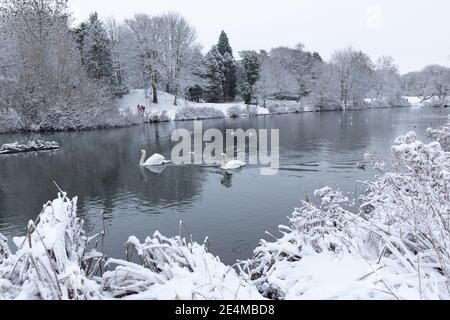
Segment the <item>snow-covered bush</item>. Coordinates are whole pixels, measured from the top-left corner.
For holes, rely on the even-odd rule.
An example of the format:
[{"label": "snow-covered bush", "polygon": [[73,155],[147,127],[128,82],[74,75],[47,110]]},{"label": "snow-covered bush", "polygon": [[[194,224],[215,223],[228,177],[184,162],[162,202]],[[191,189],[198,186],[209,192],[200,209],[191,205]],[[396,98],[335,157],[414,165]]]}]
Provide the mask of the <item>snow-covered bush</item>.
[{"label": "snow-covered bush", "polygon": [[369,108],[382,108],[403,107],[410,107],[411,105],[407,99],[400,97],[394,96],[390,96],[386,98],[376,99],[377,98],[369,99],[365,99],[365,105]]},{"label": "snow-covered bush", "polygon": [[273,114],[278,114],[299,113],[304,111],[304,109],[302,103],[296,101],[292,101],[286,100],[287,101],[275,100],[267,100],[266,103],[266,107],[272,115]]},{"label": "snow-covered bush", "polygon": [[218,258],[207,252],[205,245],[200,245],[194,242],[185,240],[180,237],[167,238],[156,232],[153,237],[146,239],[144,243],[140,243],[136,237],[130,237],[127,244],[127,254],[130,261],[134,251],[137,255],[140,265],[123,260],[111,259],[107,262],[107,267],[112,267],[112,271],[106,272],[103,278],[103,289],[114,298],[179,300],[221,300],[226,299],[239,300],[258,299],[262,298],[256,289],[238,275],[234,269],[224,265]]},{"label": "snow-covered bush", "polygon": [[184,107],[178,111],[175,116],[175,121],[198,120],[211,119],[215,119],[224,118],[225,116],[223,112],[212,107]]},{"label": "snow-covered bush", "polygon": [[5,237],[0,233],[0,265],[3,261],[3,260],[8,258],[10,254],[10,250],[7,242],[7,238]]},{"label": "snow-covered bush", "polygon": [[398,173],[386,173],[379,177],[373,182],[369,182],[367,193],[360,199],[361,205],[361,215],[371,223],[367,225],[373,240],[374,246],[381,259],[397,263],[401,266],[403,276],[412,278],[416,277],[417,282],[414,287],[417,297],[428,299],[449,297],[450,277],[450,253],[448,249],[450,245],[450,153],[444,151],[438,142],[425,144],[417,140],[414,131],[398,138],[393,146],[392,151],[398,167]]},{"label": "snow-covered bush", "polygon": [[449,107],[450,105],[450,98],[447,97],[442,99],[436,98],[429,99],[424,102],[423,106],[428,107],[433,107],[437,108],[442,107]]},{"label": "snow-covered bush", "polygon": [[144,122],[153,123],[169,122],[171,120],[168,112],[166,111],[160,111],[162,112],[157,111],[155,112],[151,112],[147,113],[144,117]]},{"label": "snow-covered bush", "polygon": [[[321,190],[316,191],[315,195],[320,199],[319,207],[304,200],[301,208],[296,209],[289,220],[290,227],[280,226],[280,231],[283,236],[274,242],[261,241],[260,245],[255,251],[254,258],[250,261],[251,269],[250,273],[254,283],[265,297],[273,299],[299,299],[307,290],[307,286],[302,282],[303,278],[312,275],[307,273],[307,269],[302,270],[303,261],[310,259],[314,261],[316,256],[322,254],[328,257],[336,256],[336,260],[340,257],[355,254],[356,248],[352,237],[355,217],[349,212],[341,208],[340,204],[349,201],[341,193],[327,187]],[[300,292],[294,292],[297,288]],[[303,290],[299,289],[303,286]]]},{"label": "snow-covered bush", "polygon": [[237,118],[244,117],[248,116],[248,113],[246,109],[239,105],[237,105],[230,107],[227,111],[227,113],[228,117],[233,118]]},{"label": "snow-covered bush", "polygon": [[428,128],[427,133],[428,136],[432,139],[439,142],[444,150],[450,152],[450,115],[447,124],[443,125],[440,129],[436,129]]},{"label": "snow-covered bush", "polygon": [[26,236],[13,239],[18,251],[14,253],[10,251],[3,236],[0,236],[0,298],[13,299],[42,299],[46,300],[73,299],[92,299],[99,298],[99,285],[88,277],[96,273],[96,267],[91,264],[103,256],[93,251],[87,254],[86,249],[88,238],[83,230],[83,222],[76,217],[76,209],[77,199],[69,200],[65,194],[59,194],[58,199],[48,203],[44,206],[43,210],[35,222],[30,221]]},{"label": "snow-covered bush", "polygon": [[[416,140],[416,134],[412,132],[397,139],[392,150],[397,169],[393,172],[384,172],[374,181],[366,183],[368,191],[359,199],[360,207],[358,213],[352,213],[340,205],[347,200],[339,193],[328,187],[315,192],[320,201],[319,206],[304,201],[302,208],[296,210],[290,220],[290,227],[280,227],[282,237],[273,242],[262,241],[260,247],[256,249],[254,258],[249,262],[251,266],[250,274],[256,286],[265,297],[279,299],[318,299],[322,298],[381,299],[448,299],[450,295],[450,199],[450,153],[444,151],[438,142],[426,144]],[[378,163],[376,168],[383,170],[385,165]]]}]

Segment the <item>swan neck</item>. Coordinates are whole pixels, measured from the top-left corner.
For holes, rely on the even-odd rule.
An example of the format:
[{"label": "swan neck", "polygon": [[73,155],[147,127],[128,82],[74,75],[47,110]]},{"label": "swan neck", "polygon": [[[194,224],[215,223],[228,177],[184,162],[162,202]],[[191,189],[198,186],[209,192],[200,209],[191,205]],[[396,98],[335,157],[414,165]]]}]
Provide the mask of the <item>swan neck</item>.
[{"label": "swan neck", "polygon": [[222,159],[222,167],[225,167],[228,162],[227,156],[225,154]]},{"label": "swan neck", "polygon": [[146,151],[143,151],[142,154],[140,162],[140,166],[143,166],[145,161],[146,155]]}]

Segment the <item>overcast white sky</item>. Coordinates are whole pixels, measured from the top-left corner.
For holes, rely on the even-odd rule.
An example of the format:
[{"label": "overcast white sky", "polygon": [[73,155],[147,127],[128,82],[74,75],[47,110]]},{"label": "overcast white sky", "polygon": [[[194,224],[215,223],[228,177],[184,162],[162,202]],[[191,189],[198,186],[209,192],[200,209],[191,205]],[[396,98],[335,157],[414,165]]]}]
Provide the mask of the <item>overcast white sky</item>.
[{"label": "overcast white sky", "polygon": [[228,33],[232,46],[236,52],[245,49],[268,49],[278,46],[293,46],[299,42],[303,42],[308,50],[317,51],[327,60],[334,50],[350,46],[365,51],[374,59],[381,55],[390,55],[394,57],[402,73],[418,70],[428,64],[435,63],[450,66],[450,0],[283,0],[69,0],[69,5],[77,21],[87,18],[90,12],[96,11],[103,17],[114,17],[120,20],[130,17],[136,13],[160,14],[168,11],[175,11],[185,16],[196,29],[200,43],[207,49],[216,42],[222,29]]}]

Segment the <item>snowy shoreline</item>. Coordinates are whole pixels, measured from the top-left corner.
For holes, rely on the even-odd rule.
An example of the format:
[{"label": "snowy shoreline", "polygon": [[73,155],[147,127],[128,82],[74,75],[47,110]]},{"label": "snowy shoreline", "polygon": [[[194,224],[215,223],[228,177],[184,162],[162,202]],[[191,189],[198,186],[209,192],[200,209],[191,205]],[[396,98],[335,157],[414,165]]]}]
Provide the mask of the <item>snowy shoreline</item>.
[{"label": "snowy shoreline", "polygon": [[[122,128],[149,123],[158,123],[176,121],[181,122],[190,121],[235,118],[274,116],[278,115],[323,112],[334,112],[345,111],[339,108],[316,109],[302,102],[275,100],[268,100],[266,103],[266,108],[259,106],[246,106],[243,102],[229,103],[196,103],[187,101],[180,99],[178,106],[173,105],[174,96],[163,92],[159,93],[159,104],[155,105],[151,103],[151,99],[148,95],[146,99],[144,90],[134,90],[119,100],[118,107],[121,113],[126,116],[126,123],[92,128],[57,130],[43,130],[21,129],[10,131],[0,131],[0,134],[22,133],[33,132],[74,132],[83,131],[102,130]],[[377,109],[415,107],[426,107],[426,104],[421,102],[419,98],[415,97],[402,97],[408,102],[409,106],[399,106],[377,105],[367,102],[367,106],[363,108],[349,109],[345,112],[370,110]],[[146,107],[146,111],[144,115],[139,115],[137,111],[137,105],[141,105]]]},{"label": "snowy shoreline", "polygon": [[[154,123],[176,121],[186,121],[229,118],[240,118],[252,116],[270,116],[286,114],[294,114],[318,112],[344,111],[338,107],[322,109],[317,109],[302,101],[276,100],[267,100],[264,107],[254,105],[248,106],[241,102],[229,103],[196,103],[178,99],[178,106],[173,105],[174,96],[163,92],[159,92],[159,103],[155,104],[151,103],[151,95],[145,92],[145,90],[137,89],[120,99],[119,103],[119,107],[122,112],[128,112],[137,115],[137,105],[145,106],[146,110],[145,114],[141,116],[146,123]],[[366,107],[346,110],[349,111],[358,111],[381,108],[390,108],[420,106],[414,97],[404,97],[407,105],[403,106],[374,106],[372,102],[368,102]],[[415,103],[409,103],[410,98]]]},{"label": "snowy shoreline", "polygon": [[[103,232],[93,235],[87,234],[83,228],[83,221],[77,217],[77,198],[70,199],[61,190],[57,199],[47,203],[38,218],[28,224],[26,236],[12,238],[17,250],[10,249],[6,239],[0,233],[0,299],[90,300],[95,299],[179,299],[254,300],[265,299],[288,300],[307,299],[326,300],[330,299],[435,300],[450,298],[450,254],[447,249],[450,244],[449,212],[450,204],[450,122],[439,129],[429,129],[427,133],[432,142],[427,144],[417,140],[415,132],[410,132],[396,139],[391,153],[396,164],[393,171],[387,171],[385,162],[369,154],[365,155],[366,163],[374,166],[381,173],[374,180],[365,182],[366,192],[358,199],[350,200],[328,186],[316,191],[317,205],[305,200],[289,217],[289,226],[279,226],[280,236],[272,236],[272,240],[262,240],[251,258],[228,267],[207,250],[207,239],[203,244],[194,242],[191,235],[182,238],[183,223],[178,237],[168,238],[157,232],[143,242],[132,235],[126,243],[126,260],[106,257],[98,248],[103,240]],[[355,214],[346,209],[348,203],[357,203],[360,211]]]}]

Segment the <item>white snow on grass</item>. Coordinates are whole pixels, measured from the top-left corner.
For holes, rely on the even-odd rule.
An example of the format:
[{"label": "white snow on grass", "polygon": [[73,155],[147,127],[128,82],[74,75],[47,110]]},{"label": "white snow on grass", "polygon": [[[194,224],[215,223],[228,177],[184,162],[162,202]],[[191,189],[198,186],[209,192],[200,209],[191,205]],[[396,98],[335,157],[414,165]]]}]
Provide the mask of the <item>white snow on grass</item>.
[{"label": "white snow on grass", "polygon": [[404,96],[403,98],[407,100],[413,107],[420,107],[424,105],[422,98],[414,96]]},{"label": "white snow on grass", "polygon": [[238,109],[241,111],[232,113],[231,117],[259,116],[270,115],[270,110],[259,106],[251,106],[247,107],[244,103],[240,102],[228,103],[197,103],[184,100],[180,98],[176,107],[174,104],[174,96],[162,91],[158,93],[158,104],[153,104],[151,94],[147,93],[147,98],[144,89],[137,89],[130,92],[130,93],[119,100],[119,107],[123,112],[128,111],[137,114],[137,106],[142,105],[146,107],[146,113],[145,118],[150,122],[176,121],[195,120],[222,118],[230,116],[229,110]]}]

